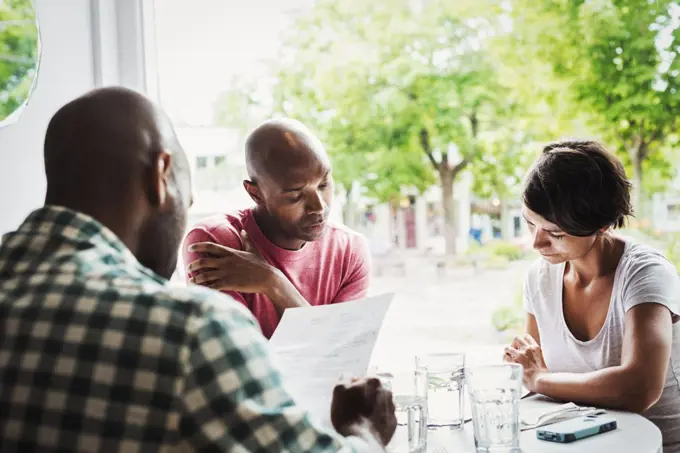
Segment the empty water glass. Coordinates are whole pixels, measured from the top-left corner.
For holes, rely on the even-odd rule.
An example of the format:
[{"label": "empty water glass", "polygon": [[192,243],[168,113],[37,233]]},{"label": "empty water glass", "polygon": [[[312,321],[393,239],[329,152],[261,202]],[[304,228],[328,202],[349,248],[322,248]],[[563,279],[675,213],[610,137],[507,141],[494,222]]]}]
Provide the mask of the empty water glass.
[{"label": "empty water glass", "polygon": [[428,427],[434,429],[445,427],[452,429],[461,429],[464,425],[464,379],[465,353],[435,353],[416,357],[416,367],[420,369],[426,369],[428,378]]},{"label": "empty water glass", "polygon": [[523,377],[523,369],[521,365],[515,364],[493,365],[466,369],[466,380],[471,400],[472,417],[476,452],[481,453],[520,452],[519,443],[520,428],[519,415],[519,405],[521,396]]},{"label": "empty water glass", "polygon": [[394,436],[386,448],[388,453],[425,453],[427,444],[427,400],[427,373],[423,369],[409,372],[376,372],[377,376],[385,387],[392,391],[396,410],[397,428]]}]

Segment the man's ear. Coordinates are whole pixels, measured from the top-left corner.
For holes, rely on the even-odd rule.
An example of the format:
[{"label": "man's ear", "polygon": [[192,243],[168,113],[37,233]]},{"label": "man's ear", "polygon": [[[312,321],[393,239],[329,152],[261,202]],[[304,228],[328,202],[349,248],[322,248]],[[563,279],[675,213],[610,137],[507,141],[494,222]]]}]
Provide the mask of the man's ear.
[{"label": "man's ear", "polygon": [[154,154],[149,171],[149,176],[148,195],[150,204],[155,207],[160,207],[164,206],[169,195],[172,163],[172,158],[170,154],[163,150]]},{"label": "man's ear", "polygon": [[243,185],[246,191],[254,202],[258,205],[263,205],[264,203],[263,197],[261,191],[261,190],[255,182],[248,180],[244,180]]}]

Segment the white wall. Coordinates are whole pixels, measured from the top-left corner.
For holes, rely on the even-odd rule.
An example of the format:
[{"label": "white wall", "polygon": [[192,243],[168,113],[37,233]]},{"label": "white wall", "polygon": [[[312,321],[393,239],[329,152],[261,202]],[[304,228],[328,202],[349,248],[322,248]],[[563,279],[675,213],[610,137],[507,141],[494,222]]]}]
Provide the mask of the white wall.
[{"label": "white wall", "polygon": [[90,26],[90,0],[37,0],[42,40],[42,58],[36,88],[26,108],[17,123],[0,129],[0,234],[16,227],[31,210],[42,205],[45,187],[42,147],[45,129],[51,116],[62,104],[93,87],[92,45]]},{"label": "white wall", "polygon": [[143,91],[145,76],[144,68],[143,35],[141,31],[142,13],[142,0],[36,0],[42,39],[42,57],[36,88],[18,122],[0,129],[0,234],[15,228],[29,212],[42,204],[46,187],[42,154],[44,134],[50,118],[62,105],[96,86],[118,84],[132,87]]}]

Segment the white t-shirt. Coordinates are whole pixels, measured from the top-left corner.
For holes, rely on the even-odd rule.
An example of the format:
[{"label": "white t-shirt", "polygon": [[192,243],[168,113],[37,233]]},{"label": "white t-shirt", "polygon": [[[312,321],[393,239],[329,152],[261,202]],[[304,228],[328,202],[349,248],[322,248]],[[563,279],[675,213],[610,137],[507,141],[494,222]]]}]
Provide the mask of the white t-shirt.
[{"label": "white t-shirt", "polygon": [[[541,259],[532,266],[525,281],[524,290],[524,308],[536,318],[545,363],[550,371],[580,373],[593,371],[621,364],[626,312],[634,306],[645,303],[657,303],[665,306],[675,315],[680,315],[680,279],[675,267],[662,255],[651,248],[627,240],[624,251],[615,274],[609,309],[603,327],[596,337],[586,342],[576,339],[566,325],[562,304],[564,264],[552,265]],[[658,426],[663,435],[664,453],[680,452],[680,322],[673,324],[672,350],[665,387],[660,400],[643,415]]]}]

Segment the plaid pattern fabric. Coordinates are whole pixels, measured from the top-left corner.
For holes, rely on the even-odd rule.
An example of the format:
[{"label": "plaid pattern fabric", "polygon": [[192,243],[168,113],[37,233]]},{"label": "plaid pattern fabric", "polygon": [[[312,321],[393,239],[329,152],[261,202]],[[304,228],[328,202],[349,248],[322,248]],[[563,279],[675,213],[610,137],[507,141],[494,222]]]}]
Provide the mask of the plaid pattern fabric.
[{"label": "plaid pattern fabric", "polygon": [[324,452],[362,449],[355,441],[326,433],[291,401],[269,359],[266,344],[250,314],[227,296],[200,287],[174,287],[140,264],[113,233],[91,218],[62,208],[50,206],[34,211],[17,231],[4,236],[0,252],[0,452],[168,452],[173,451],[230,452]]}]

